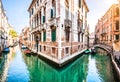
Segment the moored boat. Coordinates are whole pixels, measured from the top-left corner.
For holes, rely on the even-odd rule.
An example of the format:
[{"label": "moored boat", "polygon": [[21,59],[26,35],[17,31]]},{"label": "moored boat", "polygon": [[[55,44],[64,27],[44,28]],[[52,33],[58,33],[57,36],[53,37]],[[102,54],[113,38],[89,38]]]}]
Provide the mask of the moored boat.
[{"label": "moored boat", "polygon": [[96,49],[94,48],[95,47],[91,48],[91,54],[95,54],[96,53]]},{"label": "moored boat", "polygon": [[88,49],[87,50],[86,49],[84,53],[86,54],[89,54],[90,52],[90,50]]},{"label": "moored boat", "polygon": [[25,51],[24,49],[24,54],[30,54],[32,52],[28,49],[26,49]]},{"label": "moored boat", "polygon": [[5,48],[2,50],[5,52],[9,52],[10,51],[9,47]]},{"label": "moored boat", "polygon": [[26,49],[27,48],[24,44],[23,46],[22,44],[21,49]]}]

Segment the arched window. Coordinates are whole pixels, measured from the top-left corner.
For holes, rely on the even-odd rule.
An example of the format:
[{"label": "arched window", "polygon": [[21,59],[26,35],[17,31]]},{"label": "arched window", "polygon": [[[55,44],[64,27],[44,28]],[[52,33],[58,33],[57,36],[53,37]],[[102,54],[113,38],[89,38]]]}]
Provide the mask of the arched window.
[{"label": "arched window", "polygon": [[43,23],[45,23],[46,19],[45,21],[46,17],[45,19],[46,13],[46,7],[44,7],[44,14],[43,19]]},{"label": "arched window", "polygon": [[119,16],[119,8],[117,6],[116,11],[116,16]]},{"label": "arched window", "polygon": [[52,5],[51,14],[51,18],[55,17],[56,13],[56,1],[54,0],[52,0]]}]

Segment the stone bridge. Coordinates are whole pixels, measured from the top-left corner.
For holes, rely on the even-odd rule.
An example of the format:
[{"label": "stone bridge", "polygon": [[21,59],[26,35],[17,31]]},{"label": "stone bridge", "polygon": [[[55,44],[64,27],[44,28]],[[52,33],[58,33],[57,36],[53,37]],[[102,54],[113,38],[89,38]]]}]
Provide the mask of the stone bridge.
[{"label": "stone bridge", "polygon": [[113,47],[106,44],[99,44],[101,43],[94,45],[93,47],[97,48],[101,48],[108,52],[108,54],[111,54],[112,56],[113,52]]}]

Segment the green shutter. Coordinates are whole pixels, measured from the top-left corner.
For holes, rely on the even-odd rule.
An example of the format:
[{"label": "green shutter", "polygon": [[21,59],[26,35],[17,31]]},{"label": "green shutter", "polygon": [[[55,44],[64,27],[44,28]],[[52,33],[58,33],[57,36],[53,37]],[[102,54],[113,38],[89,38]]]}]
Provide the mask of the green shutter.
[{"label": "green shutter", "polygon": [[53,9],[51,9],[51,18],[53,18]]},{"label": "green shutter", "polygon": [[44,32],[43,36],[43,40],[45,43],[46,39],[46,32]]},{"label": "green shutter", "polygon": [[52,41],[56,41],[56,29],[52,29]]},{"label": "green shutter", "polygon": [[43,16],[43,24],[45,21],[45,16]]}]

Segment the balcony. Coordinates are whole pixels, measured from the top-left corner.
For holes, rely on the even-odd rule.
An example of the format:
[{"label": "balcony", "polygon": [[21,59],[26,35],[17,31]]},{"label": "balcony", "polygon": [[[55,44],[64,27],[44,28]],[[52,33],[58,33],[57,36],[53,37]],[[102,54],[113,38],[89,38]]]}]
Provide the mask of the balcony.
[{"label": "balcony", "polygon": [[65,27],[72,27],[72,21],[68,19],[65,19],[64,22]]},{"label": "balcony", "polygon": [[36,27],[31,29],[30,33],[32,33],[40,30],[41,26],[40,28],[40,25]]}]

